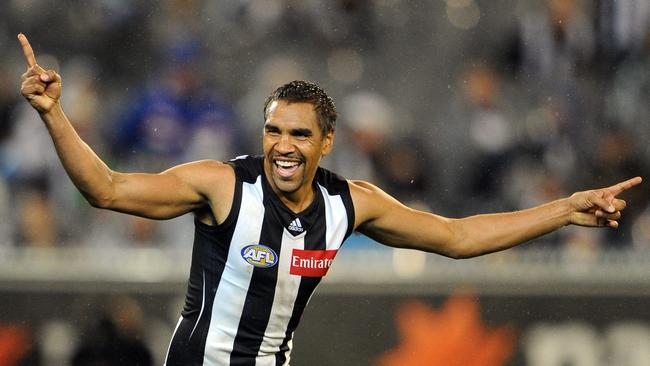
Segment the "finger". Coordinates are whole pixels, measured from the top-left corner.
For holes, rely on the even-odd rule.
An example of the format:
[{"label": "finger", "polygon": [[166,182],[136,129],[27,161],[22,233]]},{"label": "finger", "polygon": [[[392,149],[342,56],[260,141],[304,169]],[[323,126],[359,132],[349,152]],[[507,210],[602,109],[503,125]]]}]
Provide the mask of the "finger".
[{"label": "finger", "polygon": [[28,68],[26,72],[21,75],[22,80],[26,80],[25,79],[35,75],[39,75],[45,72],[43,68],[38,65],[34,65],[34,66]]},{"label": "finger", "polygon": [[615,208],[612,203],[609,202],[612,201],[607,199],[603,197],[600,197],[599,193],[594,192],[590,192],[592,193],[589,196],[589,200],[592,204],[597,206],[601,209],[609,213],[611,213],[615,212]]},{"label": "finger", "polygon": [[45,92],[45,88],[43,85],[37,84],[32,84],[30,85],[26,85],[21,88],[21,93],[26,95],[27,94],[42,94]]},{"label": "finger", "polygon": [[620,211],[617,211],[613,213],[608,213],[601,210],[596,210],[595,213],[594,213],[596,217],[605,219],[610,220],[616,220],[620,219],[621,215]]},{"label": "finger", "polygon": [[61,80],[60,76],[53,70],[48,70],[41,74],[40,75],[40,80],[47,83],[56,82],[60,82]]},{"label": "finger", "polygon": [[33,75],[28,77],[23,80],[23,84],[39,83],[45,85],[46,83],[42,81],[40,75]]},{"label": "finger", "polygon": [[24,34],[20,33],[19,35],[18,33],[18,40],[20,41],[27,64],[28,67],[32,67],[36,65],[36,59],[32,48],[27,38]]},{"label": "finger", "polygon": [[642,182],[642,178],[637,176],[637,177],[632,178],[623,182],[616,184],[605,189],[613,196],[616,196],[622,192],[639,184]]},{"label": "finger", "polygon": [[604,218],[600,218],[593,214],[580,212],[577,212],[572,215],[571,223],[576,225],[588,227],[607,227],[618,228],[618,220],[611,220]]},{"label": "finger", "polygon": [[578,212],[577,212],[572,215],[572,219],[571,222],[576,225],[583,226],[591,227],[595,227],[599,226],[599,219],[593,214]]},{"label": "finger", "polygon": [[626,206],[626,201],[625,201],[621,199],[617,199],[615,198],[612,202],[612,203],[617,211],[622,211]]}]

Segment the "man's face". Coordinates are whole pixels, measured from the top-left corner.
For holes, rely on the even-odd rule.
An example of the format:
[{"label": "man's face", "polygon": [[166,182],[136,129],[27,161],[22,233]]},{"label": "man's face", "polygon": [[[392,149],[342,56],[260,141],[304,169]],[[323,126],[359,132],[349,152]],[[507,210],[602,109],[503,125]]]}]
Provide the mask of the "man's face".
[{"label": "man's face", "polygon": [[314,107],[311,103],[289,103],[282,100],[271,102],[268,108],[263,135],[263,147],[265,159],[264,168],[270,183],[276,192],[291,194],[301,189],[311,189],[310,185],[312,181],[321,158],[330,152],[333,139],[333,132],[328,132],[325,137],[321,134]]}]

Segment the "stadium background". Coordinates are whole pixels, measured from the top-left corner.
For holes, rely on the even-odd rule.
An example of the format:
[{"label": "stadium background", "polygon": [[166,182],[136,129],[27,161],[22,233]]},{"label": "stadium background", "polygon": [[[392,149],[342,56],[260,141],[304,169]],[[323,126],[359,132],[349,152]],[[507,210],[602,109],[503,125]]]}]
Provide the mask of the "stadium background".
[{"label": "stadium background", "polygon": [[[68,365],[80,349],[98,349],[99,345],[148,350],[155,363],[160,365],[181,306],[189,267],[192,227],[189,216],[162,223],[91,209],[65,177],[40,119],[19,96],[19,77],[25,66],[15,34],[27,33],[41,65],[59,69],[64,79],[63,105],[81,135],[112,168],[125,171],[159,171],[177,163],[200,158],[228,159],[243,153],[259,153],[263,100],[278,85],[292,79],[309,79],[322,85],[334,98],[341,113],[334,152],[323,164],[350,178],[370,179],[406,203],[452,217],[523,208],[583,189],[607,185],[635,175],[649,176],[649,110],[650,4],[643,0],[549,0],[536,2],[471,0],[333,0],[128,1],[124,0],[61,1],[13,0],[0,4],[0,178],[0,365]],[[650,265],[650,196],[645,184],[623,196],[629,203],[619,230],[567,228],[511,251],[460,262],[421,253],[388,249],[357,235],[350,238],[309,307],[294,341],[295,365],[587,365],[650,365]]]}]

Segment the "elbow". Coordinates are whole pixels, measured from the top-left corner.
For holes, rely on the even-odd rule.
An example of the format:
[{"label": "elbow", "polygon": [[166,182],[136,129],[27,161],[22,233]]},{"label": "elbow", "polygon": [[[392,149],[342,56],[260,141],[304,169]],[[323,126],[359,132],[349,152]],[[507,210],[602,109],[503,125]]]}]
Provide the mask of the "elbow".
[{"label": "elbow", "polygon": [[474,257],[472,254],[463,250],[457,246],[455,246],[440,254],[444,255],[444,256],[455,260],[466,259]]},{"label": "elbow", "polygon": [[110,179],[108,183],[101,186],[97,185],[97,188],[93,191],[81,191],[81,192],[89,204],[93,207],[103,209],[110,209],[114,206],[115,198],[115,191],[113,181],[113,175],[111,171]]},{"label": "elbow", "polygon": [[445,254],[447,257],[454,259],[469,259],[477,257],[493,252],[489,250],[487,250],[476,243],[469,241],[460,241],[451,246]]},{"label": "elbow", "polygon": [[83,195],[87,202],[93,207],[101,209],[111,209],[114,205],[114,200],[113,196],[104,192],[98,192],[92,193],[82,192]]},{"label": "elbow", "polygon": [[92,207],[102,209],[109,209],[112,205],[112,201],[110,198],[102,196],[97,197],[85,196],[86,200]]},{"label": "elbow", "polygon": [[443,255],[455,260],[472,258],[478,255],[472,251],[472,245],[469,244],[467,235],[461,224],[461,220],[454,219],[448,221],[449,242]]},{"label": "elbow", "polygon": [[448,253],[447,256],[452,259],[458,260],[465,259],[473,258],[477,256],[471,253],[460,251],[453,251],[455,252]]}]

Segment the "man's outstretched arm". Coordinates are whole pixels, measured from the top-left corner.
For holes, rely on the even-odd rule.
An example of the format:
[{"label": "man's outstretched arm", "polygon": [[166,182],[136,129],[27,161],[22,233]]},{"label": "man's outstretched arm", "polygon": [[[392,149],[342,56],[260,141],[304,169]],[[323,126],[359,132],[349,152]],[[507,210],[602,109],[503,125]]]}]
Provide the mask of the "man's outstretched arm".
[{"label": "man's outstretched arm", "polygon": [[61,78],[54,70],[45,70],[38,65],[31,46],[25,36],[20,34],[18,38],[22,46],[28,69],[22,76],[21,93],[39,113],[51,136],[57,153],[66,171],[75,185],[93,206],[156,219],[172,218],[206,205],[213,197],[209,197],[208,189],[221,181],[227,181],[234,177],[231,167],[216,161],[199,161],[178,166],[159,174],[121,173],[111,170],[79,136],[66,116],[60,104],[61,86]]},{"label": "man's outstretched arm", "polygon": [[478,215],[459,219],[451,219],[406,207],[380,189],[366,182],[356,181],[349,182],[355,208],[355,225],[356,229],[381,243],[391,246],[415,249],[437,253],[454,258],[468,258],[506,249],[555,230],[570,224],[593,227],[618,227],[618,221],[625,206],[625,202],[615,197],[625,190],[641,183],[641,178],[637,177],[607,188],[578,192],[567,198],[557,200],[532,208],[520,211],[503,213]]}]

